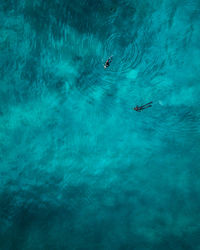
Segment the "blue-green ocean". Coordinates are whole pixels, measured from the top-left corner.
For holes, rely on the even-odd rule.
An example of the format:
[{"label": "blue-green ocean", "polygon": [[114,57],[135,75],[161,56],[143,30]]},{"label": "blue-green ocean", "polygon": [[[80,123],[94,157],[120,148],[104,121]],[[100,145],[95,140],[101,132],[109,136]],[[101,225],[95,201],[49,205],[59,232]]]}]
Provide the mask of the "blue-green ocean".
[{"label": "blue-green ocean", "polygon": [[[0,250],[200,250],[200,0],[194,0],[15,0],[0,0]],[[153,101],[152,107],[137,113],[133,108]],[[111,55],[113,60],[105,70],[103,65]]]}]

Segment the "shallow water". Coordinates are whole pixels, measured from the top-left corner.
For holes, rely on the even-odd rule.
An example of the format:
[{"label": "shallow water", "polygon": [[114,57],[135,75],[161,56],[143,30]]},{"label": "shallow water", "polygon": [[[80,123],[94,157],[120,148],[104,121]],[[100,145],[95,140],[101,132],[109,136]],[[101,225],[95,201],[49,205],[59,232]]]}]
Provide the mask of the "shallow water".
[{"label": "shallow water", "polygon": [[[78,1],[38,0],[3,0],[0,4],[0,74],[1,78],[0,91],[0,175],[1,179],[0,192],[0,249],[23,250],[31,249],[108,250],[140,250],[149,249],[196,250],[200,249],[200,218],[199,214],[200,200],[200,97],[200,0],[128,1],[104,0],[99,1],[87,0]],[[140,113],[134,111],[131,107],[144,104],[153,100],[153,106]],[[108,69],[104,70],[103,65],[112,54],[113,60]]]}]

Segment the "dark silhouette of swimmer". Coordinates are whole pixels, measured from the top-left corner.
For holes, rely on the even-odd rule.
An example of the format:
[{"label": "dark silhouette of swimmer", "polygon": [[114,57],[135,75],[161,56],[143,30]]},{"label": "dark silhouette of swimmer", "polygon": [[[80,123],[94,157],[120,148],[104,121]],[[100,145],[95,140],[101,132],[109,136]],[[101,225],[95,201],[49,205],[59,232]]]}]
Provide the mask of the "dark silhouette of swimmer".
[{"label": "dark silhouette of swimmer", "polygon": [[140,112],[145,109],[153,106],[151,104],[153,103],[151,102],[149,103],[148,103],[144,105],[140,106],[135,106],[137,107],[133,108],[134,110]]},{"label": "dark silhouette of swimmer", "polygon": [[110,66],[110,64],[112,61],[112,57],[113,56],[109,57],[107,61],[106,61],[104,65],[104,69],[105,69]]}]

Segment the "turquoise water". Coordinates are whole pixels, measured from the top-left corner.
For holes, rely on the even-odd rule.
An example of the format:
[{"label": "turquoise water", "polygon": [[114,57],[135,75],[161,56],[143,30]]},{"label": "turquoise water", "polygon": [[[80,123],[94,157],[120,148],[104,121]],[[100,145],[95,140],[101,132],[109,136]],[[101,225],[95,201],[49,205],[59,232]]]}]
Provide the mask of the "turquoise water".
[{"label": "turquoise water", "polygon": [[[145,0],[141,1],[89,0],[47,0],[3,0],[0,4],[0,133],[0,250],[58,250],[62,249],[77,250],[196,250],[200,248],[200,120],[200,0]],[[153,106],[141,112],[136,112],[131,108],[153,101]],[[113,60],[108,69],[104,69],[103,64],[113,54]]]}]

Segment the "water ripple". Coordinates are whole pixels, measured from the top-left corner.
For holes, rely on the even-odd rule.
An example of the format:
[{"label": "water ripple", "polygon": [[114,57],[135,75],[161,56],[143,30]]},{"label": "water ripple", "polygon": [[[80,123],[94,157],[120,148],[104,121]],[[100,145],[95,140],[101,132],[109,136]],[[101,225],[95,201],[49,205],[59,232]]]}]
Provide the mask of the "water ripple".
[{"label": "water ripple", "polygon": [[116,73],[116,72],[120,73],[124,73],[129,71],[137,67],[141,60],[142,55],[139,49],[137,44],[134,40],[130,41],[127,41],[124,36],[118,33],[112,33],[114,34],[110,35],[106,41],[103,55],[104,55],[103,59],[106,61],[109,56],[113,55],[113,61],[110,66],[109,71]]}]

